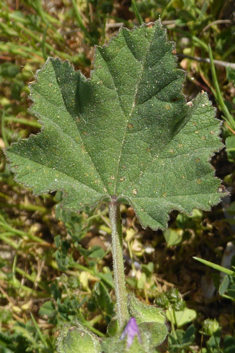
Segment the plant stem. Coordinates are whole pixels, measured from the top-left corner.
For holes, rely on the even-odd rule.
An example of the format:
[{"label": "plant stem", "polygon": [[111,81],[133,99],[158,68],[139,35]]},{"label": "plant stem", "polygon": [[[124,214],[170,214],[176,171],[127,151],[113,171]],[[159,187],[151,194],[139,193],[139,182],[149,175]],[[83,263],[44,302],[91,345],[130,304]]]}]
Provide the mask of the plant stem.
[{"label": "plant stem", "polygon": [[115,286],[116,302],[118,322],[121,330],[127,322],[129,317],[127,306],[127,294],[125,284],[124,264],[123,259],[122,235],[122,231],[120,217],[120,213],[119,204],[117,201],[116,197],[113,196],[111,201],[109,205],[109,214],[111,226],[112,236],[112,244],[113,264],[114,280]]},{"label": "plant stem", "polygon": [[212,268],[220,271],[228,275],[230,275],[235,276],[235,271],[231,270],[219,265],[215,264],[211,262],[197,257],[194,257],[192,258],[202,263],[207,266],[212,267]]},{"label": "plant stem", "polygon": [[32,120],[30,120],[23,118],[19,118],[12,116],[5,116],[4,121],[16,122],[22,124],[38,128],[41,128],[42,126],[41,124],[36,121]]},{"label": "plant stem", "polygon": [[220,89],[216,73],[213,58],[212,51],[210,45],[208,46],[209,52],[209,53],[211,68],[212,77],[215,89],[215,92],[213,89],[213,94],[214,94],[217,101],[224,115],[224,117],[227,122],[234,131],[235,127],[235,122],[228,109],[224,102]]},{"label": "plant stem", "polygon": [[140,14],[135,0],[132,0],[132,9],[135,15],[137,20],[138,20],[140,26],[141,25],[142,25],[144,21],[143,20]]},{"label": "plant stem", "polygon": [[[177,56],[181,58],[186,58],[197,61],[202,62],[209,63],[211,62],[209,58],[194,57],[189,55],[182,54],[178,54],[177,52]],[[224,61],[217,60],[213,60],[214,64],[218,66],[226,67],[230,67],[234,69],[235,69],[235,64],[233,63],[228,62]]]}]

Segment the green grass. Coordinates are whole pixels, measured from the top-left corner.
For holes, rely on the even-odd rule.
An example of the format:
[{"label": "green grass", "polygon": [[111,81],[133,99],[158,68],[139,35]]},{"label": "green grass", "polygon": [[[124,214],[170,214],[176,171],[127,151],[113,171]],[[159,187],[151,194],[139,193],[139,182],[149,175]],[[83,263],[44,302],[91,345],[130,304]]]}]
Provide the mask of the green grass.
[{"label": "green grass", "polygon": [[[88,77],[92,69],[93,49],[94,44],[106,44],[122,25],[132,28],[142,23],[156,20],[161,16],[170,39],[176,42],[176,49],[181,67],[186,70],[185,95],[189,101],[201,90],[207,91],[217,110],[217,116],[223,123],[221,136],[225,140],[234,136],[234,113],[235,109],[233,72],[228,75],[223,62],[235,64],[234,27],[232,20],[232,3],[228,1],[170,0],[149,0],[124,2],[107,0],[95,1],[68,0],[43,2],[38,0],[8,1],[2,0],[0,7],[0,104],[1,130],[0,145],[3,150],[13,142],[39,131],[41,125],[27,112],[30,105],[28,84],[33,81],[36,72],[50,56],[70,61]],[[78,319],[100,337],[104,336],[109,322],[114,314],[114,296],[112,276],[112,260],[109,248],[110,238],[110,228],[107,209],[104,204],[94,211],[87,209],[78,214],[61,211],[56,206],[60,199],[60,193],[38,196],[32,195],[31,190],[17,184],[8,168],[3,151],[1,151],[0,176],[0,353],[23,352],[49,353],[55,352],[55,344],[59,329],[65,323]],[[162,350],[172,352],[230,353],[229,349],[234,343],[234,301],[232,276],[223,286],[223,300],[218,272],[194,260],[193,256],[200,257],[219,266],[227,243],[235,240],[233,228],[234,207],[232,203],[229,208],[230,218],[226,218],[220,204],[209,213],[195,211],[191,218],[177,213],[172,213],[167,234],[142,229],[129,206],[122,206],[123,226],[125,244],[127,287],[146,303],[154,303],[173,313],[186,311],[186,317],[183,327],[173,318],[168,348]],[[231,154],[227,160],[226,150],[213,157],[213,164],[219,177],[223,179],[226,187],[234,194],[234,158]],[[220,329],[216,334],[210,321],[210,331],[204,322],[209,319],[216,320]],[[218,291],[208,298],[209,284],[212,278]],[[186,308],[192,309],[198,317],[191,321]],[[195,325],[195,339],[190,333],[190,324]],[[187,332],[188,342],[183,348],[182,338]],[[215,66],[204,61],[213,58]]]}]

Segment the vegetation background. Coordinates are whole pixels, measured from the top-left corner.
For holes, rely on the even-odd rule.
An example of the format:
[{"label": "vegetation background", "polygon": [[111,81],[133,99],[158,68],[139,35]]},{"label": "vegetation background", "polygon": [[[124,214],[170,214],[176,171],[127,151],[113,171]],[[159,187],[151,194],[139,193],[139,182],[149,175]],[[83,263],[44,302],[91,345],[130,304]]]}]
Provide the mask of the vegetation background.
[{"label": "vegetation background", "polygon": [[[187,102],[203,90],[207,92],[217,110],[217,117],[221,119],[222,129],[221,136],[227,146],[211,160],[217,176],[221,178],[231,194],[210,212],[195,210],[190,218],[175,211],[171,215],[168,230],[164,232],[141,228],[131,207],[122,205],[125,265],[128,290],[133,291],[140,300],[163,307],[167,312],[169,330],[171,334],[160,350],[165,352],[235,353],[234,323],[235,275],[233,269],[224,277],[212,263],[231,268],[233,263],[235,232],[234,224],[235,206],[234,202],[235,124],[234,118],[235,106],[235,4],[234,0],[27,0],[1,0],[0,5],[0,115],[1,119],[0,158],[0,353],[24,352],[51,353],[56,351],[56,340],[60,327],[65,323],[77,319],[101,337],[105,335],[107,326],[114,314],[115,301],[112,278],[112,259],[110,251],[110,229],[107,206],[102,205],[96,210],[87,209],[78,214],[62,211],[56,206],[62,197],[60,193],[35,196],[30,189],[16,183],[7,165],[3,151],[10,144],[41,130],[36,118],[27,113],[30,104],[28,83],[33,81],[37,69],[41,68],[48,57],[57,57],[71,62],[89,78],[94,54],[94,45],[102,45],[108,42],[122,26],[131,28],[160,18],[167,30],[168,38],[176,43],[175,53],[179,59],[179,64],[186,72],[184,91]],[[196,261],[194,256],[210,261],[214,269]],[[214,58],[216,71],[208,58]]]}]

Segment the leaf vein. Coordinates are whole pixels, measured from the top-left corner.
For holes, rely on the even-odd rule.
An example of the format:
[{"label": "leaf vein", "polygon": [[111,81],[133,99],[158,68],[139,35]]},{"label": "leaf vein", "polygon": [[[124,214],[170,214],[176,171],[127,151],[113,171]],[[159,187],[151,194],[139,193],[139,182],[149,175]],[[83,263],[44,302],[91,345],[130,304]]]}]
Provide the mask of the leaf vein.
[{"label": "leaf vein", "polygon": [[[140,73],[139,72],[139,77],[140,77],[136,85],[136,89],[134,95],[133,103],[132,104],[132,108],[129,114],[129,117],[127,117],[126,126],[123,136],[122,142],[119,155],[117,162],[116,174],[118,174],[119,168],[120,168],[120,164],[122,153],[123,148],[125,140],[127,134],[128,124],[129,120],[132,115],[134,109],[136,105],[136,97],[138,93],[139,85],[142,79],[143,76],[144,66],[145,68],[144,64],[147,58],[151,44],[149,41],[148,48],[146,51],[146,54],[145,54],[142,66],[142,69]],[[117,183],[116,181],[114,194],[116,194],[117,187]],[[132,52],[128,45],[128,48],[131,52],[133,56],[134,56]],[[126,42],[126,39],[124,35],[125,40]]]}]

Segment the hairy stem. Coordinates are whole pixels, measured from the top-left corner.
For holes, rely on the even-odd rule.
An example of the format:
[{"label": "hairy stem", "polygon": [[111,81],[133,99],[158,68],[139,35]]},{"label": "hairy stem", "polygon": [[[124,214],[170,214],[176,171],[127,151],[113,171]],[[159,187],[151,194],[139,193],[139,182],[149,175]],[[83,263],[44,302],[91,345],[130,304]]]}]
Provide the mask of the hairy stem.
[{"label": "hairy stem", "polygon": [[122,234],[122,230],[121,225],[119,204],[116,199],[116,197],[112,197],[112,199],[109,205],[109,215],[111,224],[112,238],[112,244],[113,266],[114,277],[116,300],[116,304],[117,312],[119,327],[122,329],[127,322],[129,317],[127,306],[127,294],[125,284],[124,264],[123,259]]}]

